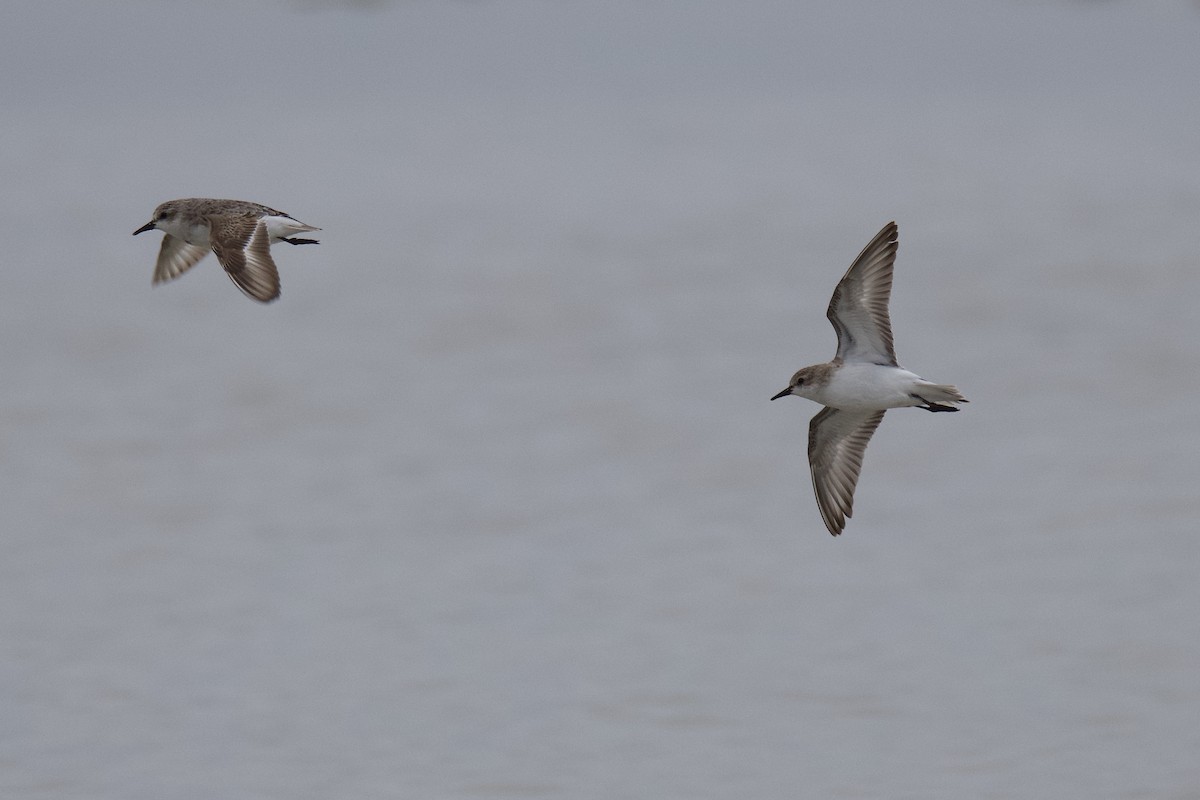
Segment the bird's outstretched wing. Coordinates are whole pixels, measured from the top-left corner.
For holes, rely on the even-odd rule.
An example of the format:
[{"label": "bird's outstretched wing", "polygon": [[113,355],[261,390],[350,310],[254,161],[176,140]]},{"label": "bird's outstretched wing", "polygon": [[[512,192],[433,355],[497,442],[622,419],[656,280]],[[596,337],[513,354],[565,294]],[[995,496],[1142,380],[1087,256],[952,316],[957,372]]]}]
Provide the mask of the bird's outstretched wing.
[{"label": "bird's outstretched wing", "polygon": [[846,518],[852,515],[854,492],[859,476],[866,447],[885,414],[884,410],[863,412],[840,410],[827,407],[810,420],[808,452],[814,490],[820,512],[829,531],[836,537],[844,530]]},{"label": "bird's outstretched wing", "polygon": [[898,246],[898,228],[895,222],[890,222],[878,233],[859,255],[837,285],[826,313],[839,337],[836,358],[844,362],[864,362],[895,366],[897,362],[895,354],[888,308],[892,283],[893,268]]}]

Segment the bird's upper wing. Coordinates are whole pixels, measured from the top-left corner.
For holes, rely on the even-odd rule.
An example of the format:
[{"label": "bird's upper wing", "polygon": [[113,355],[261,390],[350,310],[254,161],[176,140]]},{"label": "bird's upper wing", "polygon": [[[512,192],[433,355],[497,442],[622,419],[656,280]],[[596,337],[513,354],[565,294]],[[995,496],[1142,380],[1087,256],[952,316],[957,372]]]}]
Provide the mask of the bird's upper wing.
[{"label": "bird's upper wing", "polygon": [[232,215],[214,215],[209,217],[211,245],[220,262],[234,283],[251,298],[266,303],[278,298],[280,294],[280,282],[277,269],[270,254],[270,240],[266,225],[263,221],[252,216]]},{"label": "bird's upper wing", "polygon": [[169,234],[165,234],[160,249],[155,268],[152,283],[154,285],[177,278],[194,265],[207,254],[208,248],[198,245],[193,245]]},{"label": "bird's upper wing", "polygon": [[852,515],[853,498],[866,447],[885,414],[884,410],[863,412],[840,410],[826,407],[810,421],[808,451],[815,496],[823,519],[829,531],[836,537],[844,528],[846,519]]},{"label": "bird's upper wing", "polygon": [[838,335],[837,358],[843,361],[859,361],[897,366],[888,307],[892,283],[893,267],[898,245],[898,229],[895,222],[889,222],[871,241],[858,256],[836,287],[828,308],[827,314]]}]

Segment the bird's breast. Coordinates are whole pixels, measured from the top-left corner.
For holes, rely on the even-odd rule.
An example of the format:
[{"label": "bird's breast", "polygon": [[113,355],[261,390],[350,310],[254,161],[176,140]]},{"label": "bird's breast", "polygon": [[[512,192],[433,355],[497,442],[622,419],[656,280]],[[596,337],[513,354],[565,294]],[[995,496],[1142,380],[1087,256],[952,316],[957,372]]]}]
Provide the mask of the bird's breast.
[{"label": "bird's breast", "polygon": [[157,227],[165,233],[192,245],[210,247],[209,227],[207,224],[193,224],[185,223],[175,220],[167,222],[160,222]]},{"label": "bird's breast", "polygon": [[916,404],[911,395],[917,376],[901,368],[867,363],[863,364],[844,364],[834,372],[817,401],[827,406],[849,410],[876,410],[908,406]]}]

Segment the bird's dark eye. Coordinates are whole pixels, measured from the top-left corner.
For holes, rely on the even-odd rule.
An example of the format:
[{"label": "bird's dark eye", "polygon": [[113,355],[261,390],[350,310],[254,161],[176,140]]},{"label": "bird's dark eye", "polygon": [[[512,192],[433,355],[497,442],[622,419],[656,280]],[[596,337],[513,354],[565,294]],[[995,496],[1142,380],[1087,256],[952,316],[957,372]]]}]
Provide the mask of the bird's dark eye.
[{"label": "bird's dark eye", "polygon": [[798,386],[802,386],[804,383],[804,379],[797,379],[795,385]]}]

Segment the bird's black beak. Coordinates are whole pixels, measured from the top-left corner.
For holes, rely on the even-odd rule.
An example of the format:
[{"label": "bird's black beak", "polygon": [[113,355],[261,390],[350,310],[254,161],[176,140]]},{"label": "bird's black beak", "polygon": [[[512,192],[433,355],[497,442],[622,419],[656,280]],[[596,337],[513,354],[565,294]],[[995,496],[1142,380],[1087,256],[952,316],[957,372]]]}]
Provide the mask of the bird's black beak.
[{"label": "bird's black beak", "polygon": [[136,235],[156,228],[155,222],[151,221],[146,224],[138,229],[134,231],[132,235]]},{"label": "bird's black beak", "polygon": [[791,387],[788,387],[771,398],[772,401],[788,395],[792,394],[792,390]]}]

